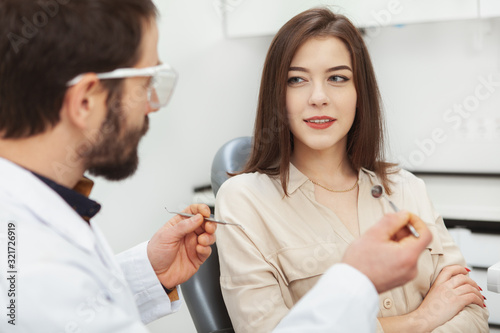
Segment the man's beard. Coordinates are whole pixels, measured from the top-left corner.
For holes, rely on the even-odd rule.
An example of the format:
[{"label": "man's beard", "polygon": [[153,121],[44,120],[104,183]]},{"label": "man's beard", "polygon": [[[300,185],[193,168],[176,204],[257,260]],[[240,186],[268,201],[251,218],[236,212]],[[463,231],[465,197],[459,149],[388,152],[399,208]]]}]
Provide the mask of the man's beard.
[{"label": "man's beard", "polygon": [[[124,179],[134,174],[138,166],[138,145],[140,140],[145,134],[149,127],[149,118],[145,116],[143,128],[124,131],[125,115],[120,104],[110,108],[109,102],[106,119],[100,129],[98,143],[82,156],[86,162],[86,168],[91,175],[98,176],[102,176],[106,179],[115,181]],[[117,96],[120,101],[122,96]]]}]

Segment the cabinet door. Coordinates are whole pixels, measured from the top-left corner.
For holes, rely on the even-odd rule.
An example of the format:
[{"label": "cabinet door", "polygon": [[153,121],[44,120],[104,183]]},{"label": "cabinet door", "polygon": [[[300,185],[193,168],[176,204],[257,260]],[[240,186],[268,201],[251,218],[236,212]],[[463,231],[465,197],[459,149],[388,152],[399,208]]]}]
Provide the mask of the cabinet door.
[{"label": "cabinet door", "polygon": [[[326,6],[335,12],[343,14],[350,18],[354,24],[360,27],[378,26],[448,20],[469,19],[478,17],[478,0],[354,0],[216,0],[225,14],[225,29],[227,37],[243,37],[269,35],[274,35],[284,23],[297,14],[309,8],[320,6]],[[487,0],[492,3],[499,0]]]}]

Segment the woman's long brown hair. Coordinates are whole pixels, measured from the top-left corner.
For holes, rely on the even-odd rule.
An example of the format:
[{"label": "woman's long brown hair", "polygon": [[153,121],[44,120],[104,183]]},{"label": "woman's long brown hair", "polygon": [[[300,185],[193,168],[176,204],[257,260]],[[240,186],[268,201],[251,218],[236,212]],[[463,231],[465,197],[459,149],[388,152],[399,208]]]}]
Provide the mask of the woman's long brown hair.
[{"label": "woman's long brown hair", "polygon": [[351,22],[345,16],[336,14],[325,8],[316,8],[300,13],[285,24],[273,39],[265,61],[261,82],[254,132],[252,153],[245,167],[240,173],[258,172],[279,177],[286,196],[287,190],[290,158],[293,151],[293,140],[287,116],[286,99],[288,72],[293,57],[298,48],[307,40],[314,37],[337,37],[344,42],[351,55],[355,88],[357,93],[357,108],[354,122],[347,136],[347,154],[354,169],[358,172],[361,167],[374,171],[381,180],[386,192],[391,194],[388,178],[389,169],[395,165],[383,161],[383,125],[379,90],[369,55],[361,35]]}]

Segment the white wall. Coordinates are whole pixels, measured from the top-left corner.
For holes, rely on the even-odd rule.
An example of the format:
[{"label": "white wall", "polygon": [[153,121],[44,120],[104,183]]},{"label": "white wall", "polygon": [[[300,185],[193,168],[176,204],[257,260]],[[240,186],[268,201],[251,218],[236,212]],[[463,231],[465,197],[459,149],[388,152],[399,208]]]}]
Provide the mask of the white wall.
[{"label": "white wall", "polygon": [[[104,205],[97,219],[116,253],[150,237],[170,217],[163,208],[179,209],[191,203],[193,187],[209,184],[211,161],[219,146],[237,136],[250,135],[252,131],[261,70],[271,37],[248,38],[228,40],[224,38],[221,20],[213,0],[194,0],[190,1],[156,0],[161,13],[160,30],[160,57],[174,67],[179,74],[179,81],[174,95],[168,107],[151,116],[151,129],[140,145],[140,170],[131,178],[118,184],[97,179],[92,197]],[[461,87],[463,78],[460,74],[463,66],[477,66],[470,62],[468,53],[443,52],[461,42],[461,49],[472,46],[470,38],[461,39],[460,34],[470,37],[470,23],[451,23],[447,25],[426,25],[411,27],[382,29],[380,35],[371,38],[370,47],[389,114],[396,112],[402,113],[388,122],[389,126],[408,126],[404,112],[417,112],[423,108],[432,108],[439,111],[466,96],[468,89],[448,88],[438,80]],[[148,325],[153,332],[196,332],[187,309],[184,304],[179,313]],[[408,60],[401,55],[407,47],[414,52],[422,52],[420,57],[415,55],[414,62],[424,61],[432,89],[444,89],[442,93],[426,95],[429,87],[415,86],[414,77],[422,77],[422,64],[410,67]],[[391,139],[395,142],[407,141],[413,143],[416,134],[391,130]],[[432,195],[438,205],[447,196],[446,188],[440,187]],[[440,38],[438,43],[427,38],[430,34]],[[389,57],[392,49],[402,53]],[[498,24],[491,27],[495,32],[498,37]],[[445,33],[456,33],[450,40]],[[488,69],[482,68],[478,75],[484,73]],[[424,45],[419,47],[414,38]],[[434,48],[443,48],[442,54]],[[453,72],[453,79],[446,76]],[[494,49],[488,44],[485,49]],[[458,158],[467,161],[467,156]],[[489,42],[490,35],[484,35]]]},{"label": "white wall", "polygon": [[456,172],[483,172],[498,173],[500,169],[500,154],[490,154],[500,148],[500,19],[487,19],[419,24],[385,28],[370,39],[368,46],[372,55],[386,108],[392,150],[397,160],[413,170]]},{"label": "white wall", "polygon": [[[383,28],[367,42],[375,69],[385,107],[391,159],[414,171],[477,173],[500,173],[500,18],[488,20],[475,20],[429,23]],[[445,217],[494,221],[500,221],[500,177],[492,178],[457,177],[451,178],[431,177],[427,179],[428,188],[437,208]],[[440,135],[432,136],[434,131],[439,131]],[[493,83],[484,85],[485,80]]]}]

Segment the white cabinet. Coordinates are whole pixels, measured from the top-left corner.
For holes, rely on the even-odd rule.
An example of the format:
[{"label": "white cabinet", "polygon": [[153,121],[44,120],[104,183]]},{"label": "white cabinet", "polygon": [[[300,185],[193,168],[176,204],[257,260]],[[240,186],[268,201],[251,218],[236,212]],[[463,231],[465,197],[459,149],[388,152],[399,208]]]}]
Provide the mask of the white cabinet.
[{"label": "white cabinet", "polygon": [[243,37],[269,35],[274,35],[282,25],[295,15],[309,8],[320,6],[327,6],[335,12],[343,14],[350,18],[357,27],[375,27],[399,24],[452,20],[470,19],[478,17],[478,7],[485,10],[488,16],[498,16],[500,11],[498,0],[482,0],[483,6],[478,6],[478,0],[352,0],[219,0],[225,15],[225,32],[228,37]]},{"label": "white cabinet", "polygon": [[[500,261],[500,235],[494,234],[473,233],[469,230],[464,228],[452,228],[448,230],[462,252],[468,265],[474,267],[486,269]],[[500,222],[492,222],[495,223],[500,223]]]},{"label": "white cabinet", "polygon": [[485,303],[490,312],[490,316],[488,322],[495,325],[500,325],[500,311],[497,310],[500,309],[500,294],[491,292],[486,289],[487,274],[487,270],[477,269],[473,268],[469,275],[483,290],[481,293],[486,297]]},{"label": "white cabinet", "polygon": [[472,270],[469,275],[483,289],[482,293],[487,299],[485,303],[489,309],[490,313],[489,324],[500,325],[500,299],[500,294],[488,291],[487,288],[487,268],[500,261],[500,235],[496,234],[487,234],[473,233],[466,229],[458,228],[451,228],[449,231],[464,256],[468,266]]}]

